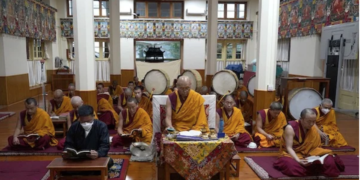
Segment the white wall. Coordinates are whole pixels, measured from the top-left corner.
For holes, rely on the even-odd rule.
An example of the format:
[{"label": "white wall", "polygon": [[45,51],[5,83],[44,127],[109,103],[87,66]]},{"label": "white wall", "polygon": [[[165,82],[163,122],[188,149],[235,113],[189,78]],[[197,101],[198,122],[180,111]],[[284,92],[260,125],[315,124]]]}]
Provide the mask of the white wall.
[{"label": "white wall", "polygon": [[253,21],[253,37],[250,39],[248,39],[246,49],[246,64],[250,64],[253,59],[256,59],[257,49],[257,31],[258,33],[257,25],[258,21],[256,13],[259,9],[259,2],[256,0],[249,0],[247,6],[247,20],[249,21]]},{"label": "white wall", "polygon": [[[120,0],[120,12],[129,12],[130,8],[132,13],[135,13],[134,2],[134,0]],[[134,16],[132,15],[120,15],[120,19],[134,19]]]},{"label": "white wall", "polygon": [[[61,58],[63,59],[63,65],[69,66],[68,65],[67,57],[66,53],[66,49],[68,49],[67,40],[67,38],[61,37],[60,20],[60,18],[67,18],[67,10],[66,1],[64,0],[51,0],[51,5],[56,8],[57,8],[56,19],[56,25],[57,37],[56,41],[58,48],[57,56]],[[55,57],[56,57],[55,55],[52,60],[53,61],[55,61]]]},{"label": "white wall", "polygon": [[134,49],[135,51],[134,44],[134,39],[132,38],[120,38],[120,45],[121,49],[120,56],[121,65],[121,69],[134,69],[134,59],[135,61],[134,53],[135,55]]},{"label": "white wall", "polygon": [[188,12],[199,13],[203,13],[206,9],[206,0],[185,0],[184,3],[184,20],[206,20],[206,16],[189,16],[186,14],[186,10],[190,11]]},{"label": "white wall", "polygon": [[311,36],[299,37],[291,38],[290,57],[289,70],[289,74],[292,74],[306,76],[322,76],[323,74],[322,68],[321,66],[321,62],[319,58],[320,42],[320,36],[318,35],[315,35]]},{"label": "white wall", "polygon": [[186,69],[205,69],[205,39],[184,39],[183,48],[183,68]]},{"label": "white wall", "polygon": [[26,38],[24,37],[20,37],[7,35],[5,34],[1,34],[0,37],[0,59],[1,57],[0,64],[0,76],[9,76],[23,74],[27,74],[28,72],[27,66],[26,47]]}]

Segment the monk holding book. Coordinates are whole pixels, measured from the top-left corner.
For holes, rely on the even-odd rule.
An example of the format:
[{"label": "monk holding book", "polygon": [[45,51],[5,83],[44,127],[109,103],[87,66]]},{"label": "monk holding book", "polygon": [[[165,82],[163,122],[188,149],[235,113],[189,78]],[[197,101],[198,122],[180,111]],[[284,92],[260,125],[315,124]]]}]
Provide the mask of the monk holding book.
[{"label": "monk holding book", "polygon": [[41,150],[48,148],[50,146],[56,146],[58,142],[55,138],[55,130],[52,122],[48,113],[41,109],[37,107],[37,101],[33,98],[29,98],[25,100],[25,111],[20,112],[20,116],[15,129],[14,135],[8,138],[8,143],[11,149],[16,150],[38,149]]},{"label": "monk holding book", "polygon": [[106,92],[106,91],[103,84],[102,83],[98,83],[97,86],[97,101],[98,101],[102,98],[108,101],[109,103],[109,104],[113,105],[113,99],[109,93],[110,92]]},{"label": "monk holding book", "polygon": [[63,91],[59,89],[58,89],[54,91],[54,98],[51,100],[50,101],[48,108],[48,114],[51,116],[55,116],[66,115],[72,110],[73,110],[71,103],[71,99],[63,94]]},{"label": "monk holding book", "polygon": [[144,142],[150,145],[153,133],[152,123],[148,114],[146,111],[138,106],[138,101],[134,98],[130,97],[128,100],[127,107],[129,107],[121,112],[120,119],[118,129],[118,134],[112,138],[112,146],[116,147],[117,146],[128,146],[133,141],[140,142]]},{"label": "monk holding book", "polygon": [[131,97],[134,97],[134,93],[132,89],[129,87],[125,89],[123,94],[120,95],[117,106],[120,111],[121,111],[127,107],[127,99]]},{"label": "monk holding book", "polygon": [[150,118],[152,118],[153,112],[152,103],[148,97],[142,95],[142,91],[140,86],[136,86],[134,89],[135,97],[136,98],[138,102],[138,106],[143,109],[147,112]]},{"label": "monk holding book", "polygon": [[316,121],[316,113],[311,109],[305,109],[301,112],[301,116],[300,120],[290,121],[285,128],[282,140],[281,155],[279,159],[274,163],[274,167],[284,174],[288,176],[302,177],[307,176],[316,176],[323,175],[329,177],[336,177],[340,175],[340,172],[343,172],[345,167],[343,163],[339,157],[333,154],[331,150],[321,148],[321,139],[318,130],[315,125]]}]

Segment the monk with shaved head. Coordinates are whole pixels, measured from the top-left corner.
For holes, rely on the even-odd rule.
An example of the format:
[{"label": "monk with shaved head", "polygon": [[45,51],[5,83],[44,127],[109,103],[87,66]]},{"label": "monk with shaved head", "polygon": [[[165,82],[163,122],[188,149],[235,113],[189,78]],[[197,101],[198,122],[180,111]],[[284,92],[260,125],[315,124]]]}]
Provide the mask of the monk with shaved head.
[{"label": "monk with shaved head", "polygon": [[209,94],[208,91],[208,87],[206,86],[202,86],[200,90],[200,94],[203,95],[208,95]]},{"label": "monk with shaved head", "polygon": [[73,108],[71,104],[71,101],[69,97],[65,96],[64,95],[63,91],[59,89],[58,89],[56,90],[55,90],[53,95],[54,97],[50,102],[47,110],[51,117],[52,116],[67,115]]},{"label": "monk with shaved head", "polygon": [[119,110],[120,108],[120,111],[124,110],[127,106],[127,99],[131,97],[134,97],[134,93],[132,89],[130,88],[126,88],[124,91],[124,93],[120,95],[120,96],[117,106]]},{"label": "monk with shaved head", "polygon": [[200,94],[192,90],[191,89],[191,82],[189,77],[184,76],[180,76],[176,84],[178,90],[168,95],[168,98],[166,104],[166,124],[167,128],[173,128],[178,131],[200,130],[204,128],[209,131],[204,104],[205,100]]},{"label": "monk with shaved head", "polygon": [[66,94],[67,97],[72,98],[74,95],[75,97],[75,84],[74,83],[70,83],[68,86],[68,92]]}]

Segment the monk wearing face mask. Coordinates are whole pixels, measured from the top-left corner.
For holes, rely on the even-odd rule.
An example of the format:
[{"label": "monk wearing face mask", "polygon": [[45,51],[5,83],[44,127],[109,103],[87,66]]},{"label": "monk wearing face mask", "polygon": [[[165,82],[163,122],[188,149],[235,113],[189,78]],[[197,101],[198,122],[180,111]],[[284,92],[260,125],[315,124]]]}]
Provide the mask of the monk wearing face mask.
[{"label": "monk wearing face mask", "polygon": [[334,147],[339,147],[348,145],[346,141],[340,132],[337,126],[336,119],[335,111],[332,107],[333,105],[332,99],[324,98],[320,106],[313,109],[315,112],[317,116],[316,120],[316,124],[323,143],[323,145]]}]

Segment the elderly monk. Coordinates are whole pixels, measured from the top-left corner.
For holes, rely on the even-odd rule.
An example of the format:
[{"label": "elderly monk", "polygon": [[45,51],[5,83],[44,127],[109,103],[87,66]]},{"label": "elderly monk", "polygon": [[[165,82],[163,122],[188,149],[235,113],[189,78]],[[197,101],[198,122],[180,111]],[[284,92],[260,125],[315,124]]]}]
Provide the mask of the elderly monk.
[{"label": "elderly monk", "polygon": [[131,97],[134,97],[134,93],[132,89],[130,88],[126,88],[124,91],[124,93],[120,95],[120,96],[117,106],[120,111],[121,111],[127,107],[127,99]]},{"label": "elderly monk", "polygon": [[97,101],[98,101],[102,98],[106,100],[112,105],[113,105],[113,100],[110,94],[108,93],[110,92],[106,92],[103,84],[102,83],[98,83],[97,86]]},{"label": "elderly monk", "polygon": [[146,98],[148,97],[142,95],[141,87],[140,86],[136,86],[134,90],[136,100],[138,101],[138,106],[146,111],[150,117],[151,119],[152,117],[153,111],[152,107],[152,103],[149,98]]},{"label": "elderly monk", "polygon": [[206,86],[202,86],[200,90],[200,94],[203,95],[209,95],[208,91],[208,87]]},{"label": "elderly monk", "polygon": [[70,83],[68,86],[68,92],[66,94],[67,97],[72,98],[74,95],[75,97],[75,87],[74,83]]},{"label": "elderly monk", "polygon": [[119,117],[118,113],[114,110],[113,105],[114,104],[111,104],[106,100],[104,98],[100,98],[97,103],[98,105],[98,116],[99,120],[103,122],[110,128],[116,128],[118,124],[119,118]]},{"label": "elderly monk", "polygon": [[[14,135],[9,137],[8,140],[9,147],[14,150],[38,149],[42,150],[50,146],[56,146],[58,142],[55,138],[55,130],[52,122],[49,115],[43,110],[37,107],[37,101],[33,98],[26,99],[24,104],[25,106],[25,110],[20,112],[20,116],[15,129]],[[27,135],[30,134],[36,134],[40,136],[20,137],[18,135]]]},{"label": "elderly monk", "polygon": [[50,116],[53,116],[66,115],[73,109],[71,105],[71,101],[69,97],[65,96],[64,95],[62,90],[58,89],[54,91],[54,97],[50,102],[48,106],[48,112]]},{"label": "elderly monk", "polygon": [[[126,146],[130,144],[134,140],[137,142],[144,142],[150,145],[153,133],[152,124],[149,116],[146,111],[138,106],[138,101],[134,98],[130,97],[128,100],[127,106],[128,108],[121,112],[119,124],[117,132],[118,132],[118,135],[115,135],[112,140],[112,146],[116,147],[117,146]],[[126,135],[133,135],[134,139],[130,139],[123,136]],[[133,131],[136,131],[135,135]]]},{"label": "elderly monk", "polygon": [[[280,157],[274,164],[274,167],[280,171],[284,174],[288,176],[302,177],[309,176],[314,176],[323,175],[329,177],[336,177],[340,175],[340,172],[344,172],[344,166],[342,160],[337,156],[333,156],[331,150],[321,148],[321,139],[317,129],[315,125],[316,121],[316,116],[315,112],[311,109],[305,109],[301,112],[301,116],[300,120],[290,121],[289,122],[284,131],[282,142],[284,148]],[[315,161],[311,163],[307,161],[306,157],[313,156],[323,156],[326,155],[323,164],[319,161]]]},{"label": "elderly monk", "polygon": [[204,104],[205,100],[201,95],[191,89],[191,82],[189,78],[190,77],[182,76],[178,78],[177,85],[178,90],[174,92],[169,95],[166,104],[166,124],[167,128],[173,128],[178,131],[200,130],[204,127],[208,132],[209,130],[205,110]]},{"label": "elderly monk", "polygon": [[118,83],[115,79],[114,81],[113,79],[112,84],[109,88],[110,95],[112,96],[113,100],[113,104],[117,104],[118,99],[119,97],[123,92],[123,88],[119,85],[118,84]]},{"label": "elderly monk", "polygon": [[275,147],[273,146],[279,147],[280,145],[280,141],[281,137],[283,134],[283,128],[287,123],[286,118],[283,112],[282,111],[282,104],[278,102],[272,102],[269,109],[265,109],[258,111],[258,115],[256,121],[254,140],[257,145],[263,147]]},{"label": "elderly monk", "polygon": [[223,108],[217,109],[216,119],[217,125],[217,132],[224,133],[232,139],[236,145],[243,147],[247,147],[250,142],[252,142],[252,139],[250,134],[245,130],[244,123],[244,119],[242,113],[239,109],[235,107],[236,104],[234,98],[230,95],[226,95],[223,99]]},{"label": "elderly monk", "polygon": [[324,144],[327,146],[328,145],[333,147],[337,147],[346,146],[348,145],[346,141],[340,132],[337,126],[335,111],[332,107],[333,103],[331,100],[332,99],[324,98],[320,106],[313,109],[316,114],[316,126],[319,130],[319,134],[321,135],[323,142],[327,140],[324,139],[328,139],[328,144]]}]

